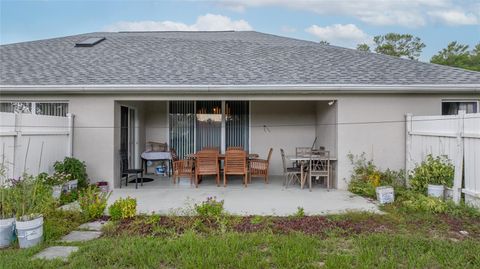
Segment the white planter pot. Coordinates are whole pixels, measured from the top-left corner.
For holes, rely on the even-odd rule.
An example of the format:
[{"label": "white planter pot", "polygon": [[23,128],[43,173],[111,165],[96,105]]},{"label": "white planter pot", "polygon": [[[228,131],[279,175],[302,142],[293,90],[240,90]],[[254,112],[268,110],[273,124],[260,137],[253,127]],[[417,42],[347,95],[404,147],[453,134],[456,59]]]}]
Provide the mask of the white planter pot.
[{"label": "white planter pot", "polygon": [[453,199],[453,189],[451,188],[445,187],[444,194],[445,199]]},{"label": "white planter pot", "polygon": [[78,184],[78,180],[73,180],[66,182],[63,186],[63,191],[66,192],[70,192],[75,189],[77,189]]},{"label": "white planter pot", "polygon": [[59,199],[61,195],[63,187],[63,185],[57,185],[52,187],[52,197],[55,199]]},{"label": "white planter pot", "polygon": [[444,198],[444,186],[442,185],[436,185],[428,184],[428,196],[433,197],[434,197],[442,199]]},{"label": "white planter pot", "polygon": [[40,216],[34,219],[26,221],[16,221],[16,230],[20,248],[27,248],[35,246],[42,242],[43,238],[43,216]]},{"label": "white planter pot", "polygon": [[377,200],[381,203],[379,204],[393,203],[394,201],[394,191],[393,187],[389,186],[382,186],[376,188],[376,192]]},{"label": "white planter pot", "polygon": [[4,248],[10,246],[10,245],[14,239],[15,233],[15,227],[14,222],[15,224],[15,220],[14,218],[10,218],[8,219],[0,219],[0,248]]}]

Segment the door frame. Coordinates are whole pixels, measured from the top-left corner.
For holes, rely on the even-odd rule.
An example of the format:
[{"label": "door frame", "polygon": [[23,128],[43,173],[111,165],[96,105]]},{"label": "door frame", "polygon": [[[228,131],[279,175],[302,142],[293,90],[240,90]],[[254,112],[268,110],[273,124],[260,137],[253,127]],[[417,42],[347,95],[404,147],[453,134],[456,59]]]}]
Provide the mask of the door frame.
[{"label": "door frame", "polygon": [[[139,136],[139,120],[138,111],[136,107],[131,106],[123,104],[120,104],[120,124],[122,124],[122,118],[123,116],[122,111],[122,107],[128,108],[127,117],[127,130],[128,128],[127,135],[127,153],[129,160],[129,164],[130,168],[133,167],[140,167]],[[122,138],[123,133],[120,130],[120,142]],[[119,127],[122,128],[122,126]],[[121,148],[121,142],[120,143]]]}]

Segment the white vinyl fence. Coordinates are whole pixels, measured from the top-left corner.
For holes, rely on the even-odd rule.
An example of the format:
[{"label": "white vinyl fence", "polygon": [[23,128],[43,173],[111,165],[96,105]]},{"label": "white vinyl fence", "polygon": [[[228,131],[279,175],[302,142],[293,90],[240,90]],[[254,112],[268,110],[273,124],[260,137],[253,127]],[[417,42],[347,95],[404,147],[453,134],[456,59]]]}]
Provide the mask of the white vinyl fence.
[{"label": "white vinyl fence", "polygon": [[54,162],[60,160],[72,155],[73,129],[73,115],[67,113],[67,117],[38,115],[22,113],[8,113],[0,112],[0,164],[3,164],[7,171],[8,178],[17,178],[26,173],[35,175],[42,172],[52,172]]},{"label": "white vinyl fence", "polygon": [[411,171],[415,166],[423,161],[428,154],[436,156],[441,155],[445,155],[452,161],[455,166],[455,173],[453,191],[454,201],[459,202],[461,197],[461,192],[465,193],[465,201],[480,208],[480,113],[472,114],[466,114],[462,110],[458,115],[440,116],[413,116],[407,113],[406,120],[406,172]]}]

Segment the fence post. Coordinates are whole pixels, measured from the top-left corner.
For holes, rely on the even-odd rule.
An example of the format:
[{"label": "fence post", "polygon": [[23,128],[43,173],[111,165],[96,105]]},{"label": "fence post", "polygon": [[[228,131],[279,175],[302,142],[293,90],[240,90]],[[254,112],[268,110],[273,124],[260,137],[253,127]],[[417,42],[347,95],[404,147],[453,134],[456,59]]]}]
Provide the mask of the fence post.
[{"label": "fence post", "polygon": [[16,159],[22,158],[20,157],[18,152],[21,145],[19,144],[22,139],[22,114],[20,113],[16,113],[15,111],[14,116],[14,130],[15,134],[13,144],[13,148],[12,169],[12,177],[15,178],[21,174],[22,173],[17,172],[17,165],[15,164],[20,164],[21,162]]},{"label": "fence post", "polygon": [[464,148],[463,137],[464,123],[465,111],[461,110],[457,114],[458,125],[456,143],[456,154],[454,164],[455,168],[454,172],[453,193],[453,200],[455,203],[459,203],[461,198],[462,179],[463,171],[463,166]]},{"label": "fence post", "polygon": [[409,186],[409,182],[408,178],[409,172],[411,168],[410,151],[411,153],[411,143],[412,137],[411,139],[412,123],[412,114],[408,112],[405,116],[406,121],[405,119],[406,126],[405,131],[406,129],[405,136],[405,141],[406,139],[405,148],[405,182],[407,186]]},{"label": "fence post", "polygon": [[73,144],[74,126],[74,114],[68,113],[67,112],[68,124],[68,131],[69,135],[68,136],[67,155],[69,157],[73,157]]}]

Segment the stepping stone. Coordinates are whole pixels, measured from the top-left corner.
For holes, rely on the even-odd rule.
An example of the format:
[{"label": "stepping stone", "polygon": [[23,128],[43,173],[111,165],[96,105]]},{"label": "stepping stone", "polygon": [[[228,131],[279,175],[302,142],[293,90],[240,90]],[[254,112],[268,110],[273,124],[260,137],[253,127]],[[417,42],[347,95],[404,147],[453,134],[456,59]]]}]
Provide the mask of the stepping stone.
[{"label": "stepping stone", "polygon": [[101,231],[102,227],[108,222],[104,221],[92,221],[94,222],[85,223],[79,226],[78,229],[93,231]]},{"label": "stepping stone", "polygon": [[83,242],[88,241],[99,238],[102,234],[102,232],[94,231],[72,231],[71,233],[63,237],[60,241],[61,242],[65,242],[69,243],[76,242]]},{"label": "stepping stone", "polygon": [[66,261],[71,253],[75,252],[80,248],[73,246],[52,246],[54,247],[49,247],[40,252],[33,257],[33,258],[38,259],[43,259],[50,260],[58,258],[64,261]]}]

